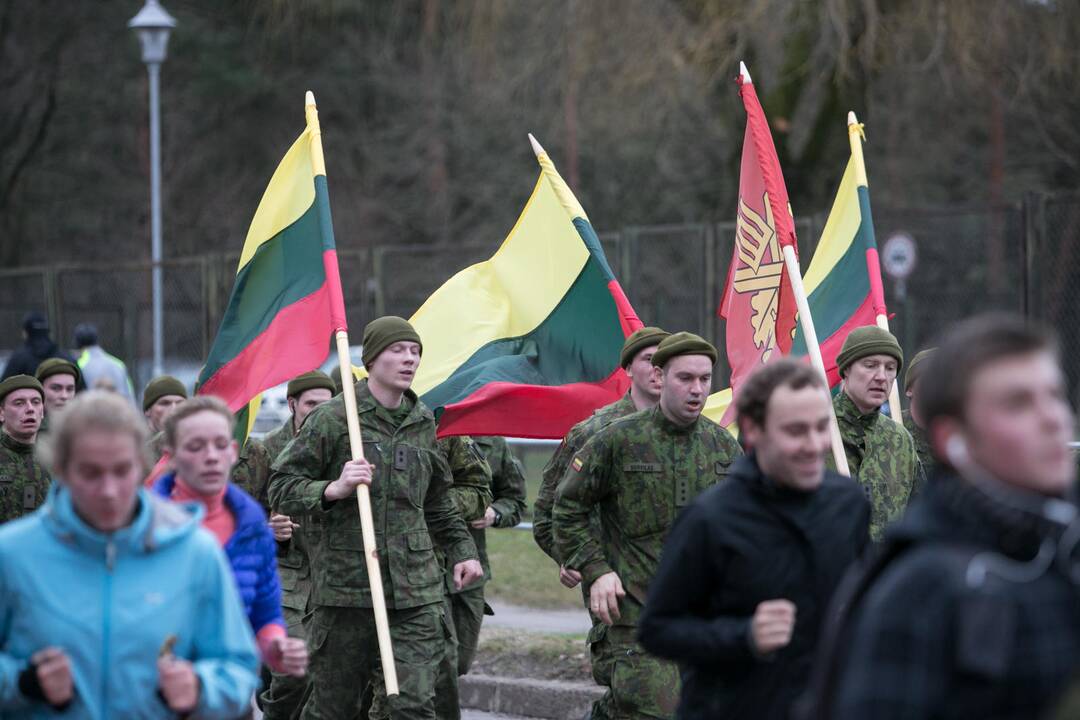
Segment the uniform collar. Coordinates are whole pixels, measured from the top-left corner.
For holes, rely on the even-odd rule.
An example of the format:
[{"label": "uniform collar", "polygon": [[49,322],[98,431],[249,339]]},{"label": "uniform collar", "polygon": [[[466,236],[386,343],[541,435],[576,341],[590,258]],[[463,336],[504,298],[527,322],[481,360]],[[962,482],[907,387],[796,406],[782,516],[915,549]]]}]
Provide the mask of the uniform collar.
[{"label": "uniform collar", "polygon": [[838,419],[845,421],[860,431],[864,431],[874,426],[882,415],[879,408],[865,414],[862,413],[845,391],[840,391],[834,401],[834,405]]},{"label": "uniform collar", "polygon": [[[381,406],[372,394],[368,385],[368,379],[365,378],[355,384],[355,390],[357,401],[358,413],[372,413]],[[409,413],[401,424],[402,427],[413,422],[422,417],[425,409],[415,392],[410,389],[403,394],[403,402],[412,402],[412,407]]]},{"label": "uniform collar", "polygon": [[25,443],[16,439],[4,430],[0,429],[0,443],[4,447],[18,454],[28,455],[34,452],[35,443]]},{"label": "uniform collar", "polygon": [[685,426],[679,425],[671,421],[662,411],[659,404],[648,411],[651,415],[654,423],[662,430],[667,433],[679,435],[691,435],[696,433],[702,422],[701,415],[692,423]]}]

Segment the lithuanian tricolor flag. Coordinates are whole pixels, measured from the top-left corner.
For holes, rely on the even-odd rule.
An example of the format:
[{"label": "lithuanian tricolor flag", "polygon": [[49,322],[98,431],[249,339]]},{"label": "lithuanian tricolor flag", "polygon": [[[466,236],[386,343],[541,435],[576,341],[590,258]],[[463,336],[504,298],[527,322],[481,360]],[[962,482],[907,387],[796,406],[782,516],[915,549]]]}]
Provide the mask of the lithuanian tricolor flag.
[{"label": "lithuanian tricolor flag", "polygon": [[410,319],[422,339],[424,354],[413,388],[439,418],[439,435],[501,435],[536,438],[562,438],[569,428],[596,409],[618,399],[630,385],[618,362],[625,336],[642,326],[611,270],[585,212],[541,146],[529,136],[542,171],[533,192],[513,229],[493,256],[456,274],[434,293]]},{"label": "lithuanian tricolor flag", "polygon": [[[875,240],[866,174],[860,154],[853,153],[848,162],[820,241],[804,277],[804,283],[821,348],[822,356],[831,386],[836,386],[840,381],[836,358],[848,333],[857,327],[876,324],[878,316],[885,317],[886,310],[879,258]],[[800,328],[792,347],[792,354],[806,355],[805,341]],[[848,132],[861,134],[863,126],[851,123]],[[854,147],[859,138],[852,138]]]},{"label": "lithuanian tricolor flag", "polygon": [[328,355],[333,332],[347,328],[332,226],[318,117],[312,93],[306,96],[306,128],[285,155],[273,175],[255,213],[244,244],[231,297],[219,330],[199,379],[199,394],[215,395],[223,399],[234,412],[241,412],[263,391],[319,366]]}]

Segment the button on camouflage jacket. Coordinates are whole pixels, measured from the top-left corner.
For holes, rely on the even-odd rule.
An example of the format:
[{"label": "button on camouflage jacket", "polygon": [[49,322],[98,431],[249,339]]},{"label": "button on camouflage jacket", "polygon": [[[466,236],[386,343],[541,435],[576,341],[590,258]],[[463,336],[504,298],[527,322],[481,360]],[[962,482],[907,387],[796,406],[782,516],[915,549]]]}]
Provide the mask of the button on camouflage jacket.
[{"label": "button on camouflage jacket", "polygon": [[[375,466],[371,494],[377,549],[388,609],[403,609],[443,601],[443,572],[434,550],[433,538],[444,551],[450,564],[477,557],[476,547],[451,499],[449,471],[436,446],[434,417],[410,390],[403,401],[411,405],[407,417],[395,428],[373,397],[365,379],[355,388],[366,459]],[[325,606],[372,607],[364,554],[360,521],[355,498],[326,503],[323,496],[326,486],[338,478],[344,463],[351,458],[343,398],[340,394],[310,413],[296,437],[273,462],[269,496],[272,507],[289,516],[316,515],[319,520],[318,532],[304,535],[310,541],[313,579],[312,603]]]},{"label": "button on camouflage jacket", "polygon": [[[671,423],[657,407],[617,420],[595,434],[575,456],[557,492],[553,515],[556,546],[567,566],[582,571],[583,581],[591,583],[605,573],[615,571],[628,595],[620,601],[620,625],[635,625],[646,597],[648,585],[658,568],[663,543],[676,515],[702,491],[726,478],[731,464],[742,452],[734,438],[723,428],[703,417],[687,428]],[[589,514],[597,506],[601,525],[599,542],[590,529]]]}]

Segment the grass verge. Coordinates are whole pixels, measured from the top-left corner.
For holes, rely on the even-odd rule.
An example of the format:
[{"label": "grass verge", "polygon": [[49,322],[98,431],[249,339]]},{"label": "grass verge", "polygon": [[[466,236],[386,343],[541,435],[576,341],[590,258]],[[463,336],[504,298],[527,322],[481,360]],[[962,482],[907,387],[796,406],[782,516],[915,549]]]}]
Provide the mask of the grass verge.
[{"label": "grass verge", "polygon": [[526,632],[512,629],[483,627],[481,632],[478,650],[471,672],[481,674],[534,679],[585,682],[592,682],[589,660],[584,635],[554,635]]},{"label": "grass verge", "polygon": [[577,609],[582,607],[581,588],[567,589],[559,582],[557,565],[537,547],[530,532],[522,530],[505,529],[487,531],[487,547],[494,579],[486,586],[486,594],[504,602],[531,607],[550,609]]}]

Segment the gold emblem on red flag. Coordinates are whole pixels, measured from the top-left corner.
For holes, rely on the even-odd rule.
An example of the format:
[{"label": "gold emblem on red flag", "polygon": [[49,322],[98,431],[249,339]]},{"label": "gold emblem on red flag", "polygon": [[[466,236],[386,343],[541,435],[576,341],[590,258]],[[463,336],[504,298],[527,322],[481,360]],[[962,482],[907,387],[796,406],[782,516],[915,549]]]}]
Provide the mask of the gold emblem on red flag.
[{"label": "gold emblem on red flag", "polygon": [[762,351],[761,361],[767,362],[776,346],[775,326],[778,312],[779,292],[784,264],[768,194],[763,195],[764,218],[740,197],[736,229],[736,247],[740,265],[734,272],[734,292],[741,294],[752,293],[750,301],[752,310],[751,323],[754,330],[753,339],[755,346]]}]

